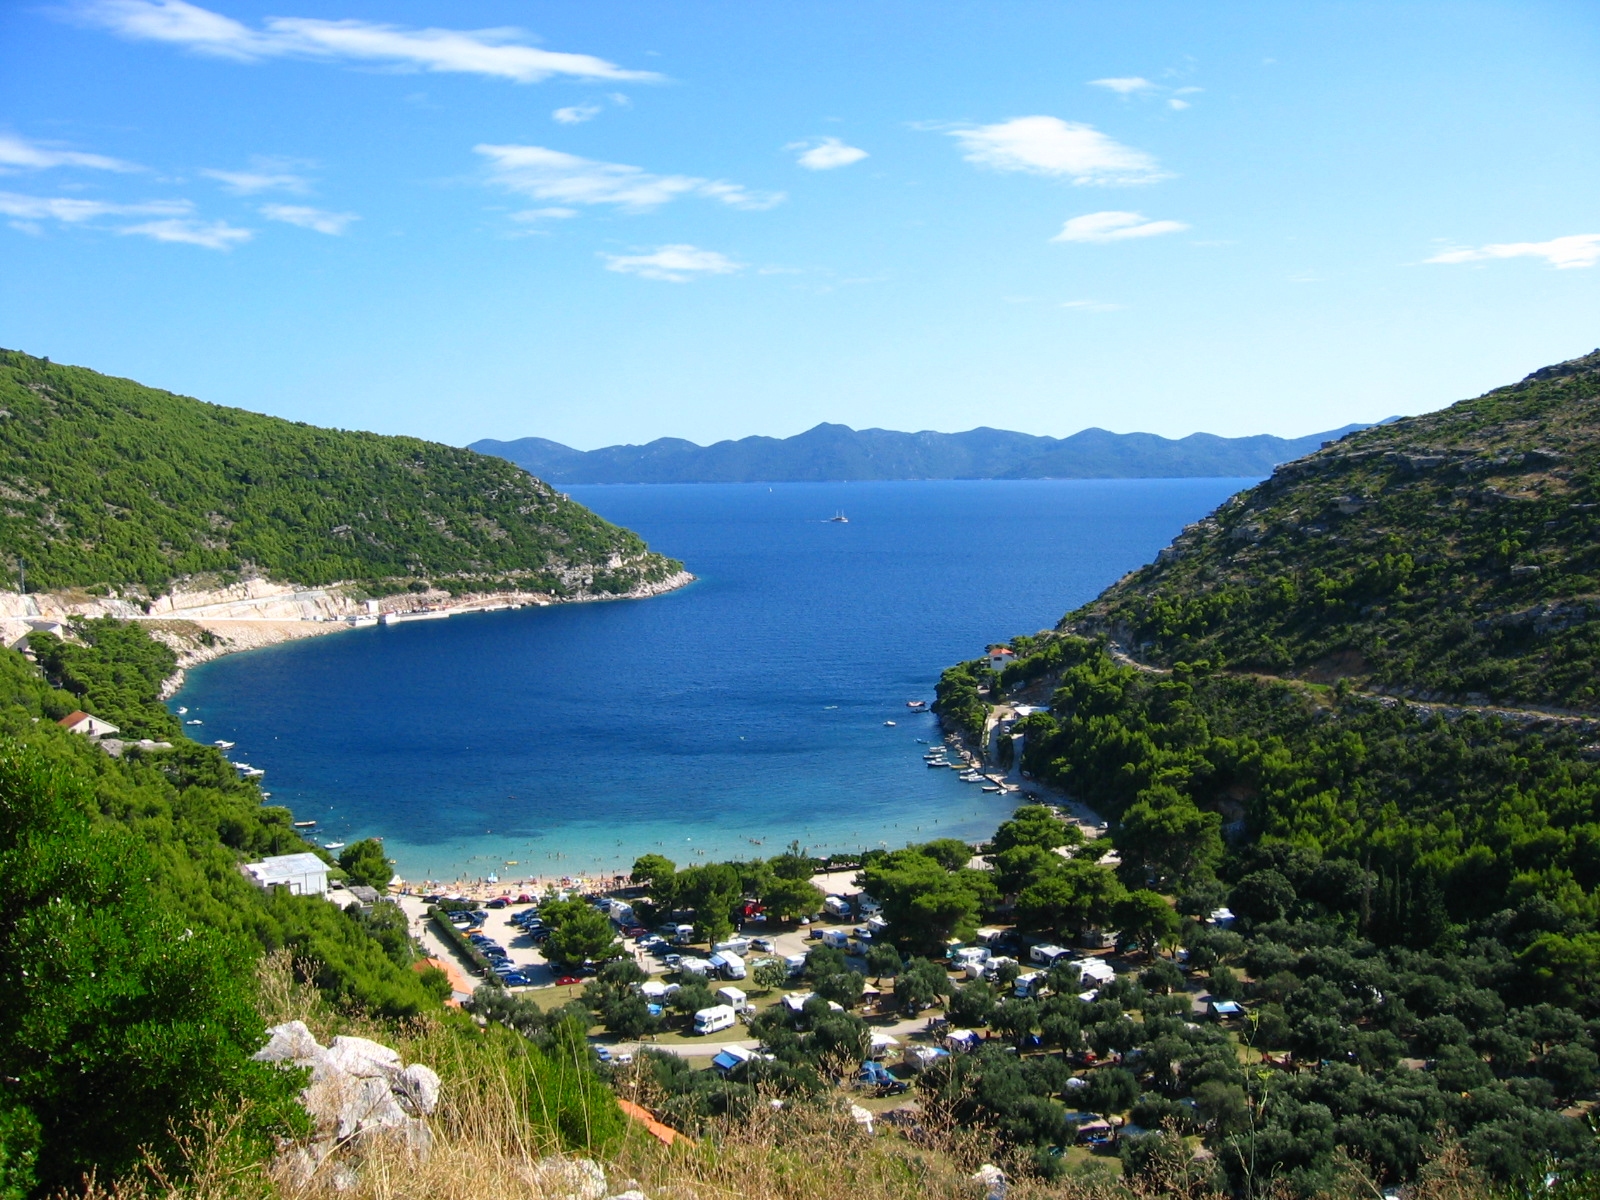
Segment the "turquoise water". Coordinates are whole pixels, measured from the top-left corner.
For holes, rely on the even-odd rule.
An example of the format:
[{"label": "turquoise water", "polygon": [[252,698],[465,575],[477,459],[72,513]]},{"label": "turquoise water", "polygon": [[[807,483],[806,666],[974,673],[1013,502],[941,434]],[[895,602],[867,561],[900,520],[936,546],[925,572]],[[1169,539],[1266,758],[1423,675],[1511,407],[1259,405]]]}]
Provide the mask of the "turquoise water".
[{"label": "turquoise water", "polygon": [[193,734],[238,742],[234,757],[266,769],[265,786],[325,841],[380,835],[407,879],[604,873],[654,849],[681,863],[774,853],[794,839],[816,851],[851,850],[936,836],[986,837],[1009,805],[924,764],[919,739],[937,740],[935,718],[908,712],[907,699],[931,699],[939,670],[1005,637],[1046,627],[1164,546],[1177,531],[1253,480],[954,481],[842,484],[597,486],[572,488],[574,497],[686,563],[699,582],[661,598],[522,610],[357,630],[223,658],[194,670],[174,701],[205,722]]}]

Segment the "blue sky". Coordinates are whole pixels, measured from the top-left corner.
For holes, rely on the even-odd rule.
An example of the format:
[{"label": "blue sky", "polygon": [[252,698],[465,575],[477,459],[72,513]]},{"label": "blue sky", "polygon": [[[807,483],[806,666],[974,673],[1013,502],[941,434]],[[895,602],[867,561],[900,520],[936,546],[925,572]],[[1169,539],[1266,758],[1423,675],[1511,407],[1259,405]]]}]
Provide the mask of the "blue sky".
[{"label": "blue sky", "polygon": [[1435,407],[1600,345],[1600,8],[1587,3],[1009,3],[549,3],[182,0],[21,0],[0,10],[0,343],[216,401],[302,420],[447,440],[538,435],[586,448],[622,441],[792,434],[823,420],[900,429],[1001,427],[1060,436],[1093,424],[1120,431],[1296,434]]}]

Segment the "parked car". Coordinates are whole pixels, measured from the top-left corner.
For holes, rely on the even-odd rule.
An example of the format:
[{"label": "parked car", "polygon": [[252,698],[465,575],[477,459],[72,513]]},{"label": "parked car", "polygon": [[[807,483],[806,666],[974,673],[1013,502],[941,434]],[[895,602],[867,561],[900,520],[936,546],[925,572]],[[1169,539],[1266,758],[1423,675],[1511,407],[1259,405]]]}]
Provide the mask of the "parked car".
[{"label": "parked car", "polygon": [[490,900],[487,904],[487,908],[496,910],[503,909],[509,906],[510,902],[509,897],[502,896]]},{"label": "parked car", "polygon": [[515,903],[522,904],[532,904],[537,902],[534,896],[527,893],[522,893],[517,896]]},{"label": "parked car", "polygon": [[512,971],[501,976],[502,982],[509,986],[531,986],[534,981],[520,971]]},{"label": "parked car", "polygon": [[555,984],[559,986],[567,986],[579,984],[583,981],[578,976],[567,974],[569,975],[563,975],[555,979]]}]

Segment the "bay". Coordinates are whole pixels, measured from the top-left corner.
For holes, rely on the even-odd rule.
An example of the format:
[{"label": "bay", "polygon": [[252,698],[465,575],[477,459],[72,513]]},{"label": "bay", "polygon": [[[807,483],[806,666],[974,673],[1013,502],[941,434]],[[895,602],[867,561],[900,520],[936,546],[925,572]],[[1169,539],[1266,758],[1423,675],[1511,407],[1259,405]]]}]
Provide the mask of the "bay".
[{"label": "bay", "polygon": [[1044,628],[1133,568],[1251,479],[1188,479],[601,486],[573,487],[572,496],[686,564],[698,582],[664,597],[502,612],[346,632],[222,658],[193,670],[173,702],[204,721],[203,736],[238,742],[234,756],[264,768],[272,800],[317,821],[320,841],[381,836],[400,873],[411,880],[609,873],[652,849],[683,863],[776,853],[795,839],[815,852],[846,851],[942,836],[985,838],[1010,805],[921,762],[938,723],[905,707],[907,699],[930,699],[940,670],[1012,635]]}]

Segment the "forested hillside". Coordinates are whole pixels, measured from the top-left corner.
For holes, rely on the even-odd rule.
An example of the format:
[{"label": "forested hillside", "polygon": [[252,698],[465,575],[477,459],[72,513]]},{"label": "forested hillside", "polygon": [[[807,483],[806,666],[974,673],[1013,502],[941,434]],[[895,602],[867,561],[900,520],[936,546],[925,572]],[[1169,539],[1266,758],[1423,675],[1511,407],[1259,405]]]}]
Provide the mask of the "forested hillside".
[{"label": "forested hillside", "polygon": [[[1191,919],[1172,928],[1203,988],[1246,1004],[1239,1052],[1286,1054],[1268,1075],[1228,1061],[1206,1078],[1147,1072],[1165,1051],[1135,1030],[1125,1039],[1152,1104],[1237,1105],[1207,1136],[1240,1194],[1254,1194],[1264,1174],[1307,1196],[1331,1189],[1341,1157],[1378,1164],[1386,1180],[1406,1181],[1442,1132],[1493,1177],[1530,1183],[1552,1170],[1571,1180],[1592,1179],[1599,1156],[1591,1125],[1600,1077],[1600,630],[1600,351],[1432,415],[1360,432],[1284,468],[1185,531],[1166,552],[1042,635],[1014,638],[1015,661],[996,677],[981,660],[945,671],[936,705],[946,723],[977,736],[1000,705],[1026,699],[1048,707],[1019,721],[1025,771],[1089,804],[1107,819],[1124,886],[1158,890],[1183,915],[1232,908],[1233,929]],[[1013,881],[1018,918],[1069,937],[1097,902],[1074,865],[1040,858]]]},{"label": "forested hillside", "polygon": [[1351,434],[1328,448],[1279,468],[1269,480],[1231,499],[1207,519],[1190,526],[1155,563],[1129,576],[1065,622],[1079,632],[1104,632],[1152,664],[1205,659],[1218,666],[1327,680],[1342,677],[1453,700],[1600,707],[1600,350],[1439,412]]},{"label": "forested hillside", "polygon": [[252,572],[308,586],[351,580],[378,594],[421,581],[454,591],[515,587],[529,591],[618,593],[669,577],[679,565],[649,552],[638,536],[612,525],[501,459],[417,439],[324,429],[206,403],[13,351],[0,351],[0,551],[8,587],[16,589],[16,559],[25,558],[30,591],[137,586],[154,595],[185,575],[236,576]]}]

